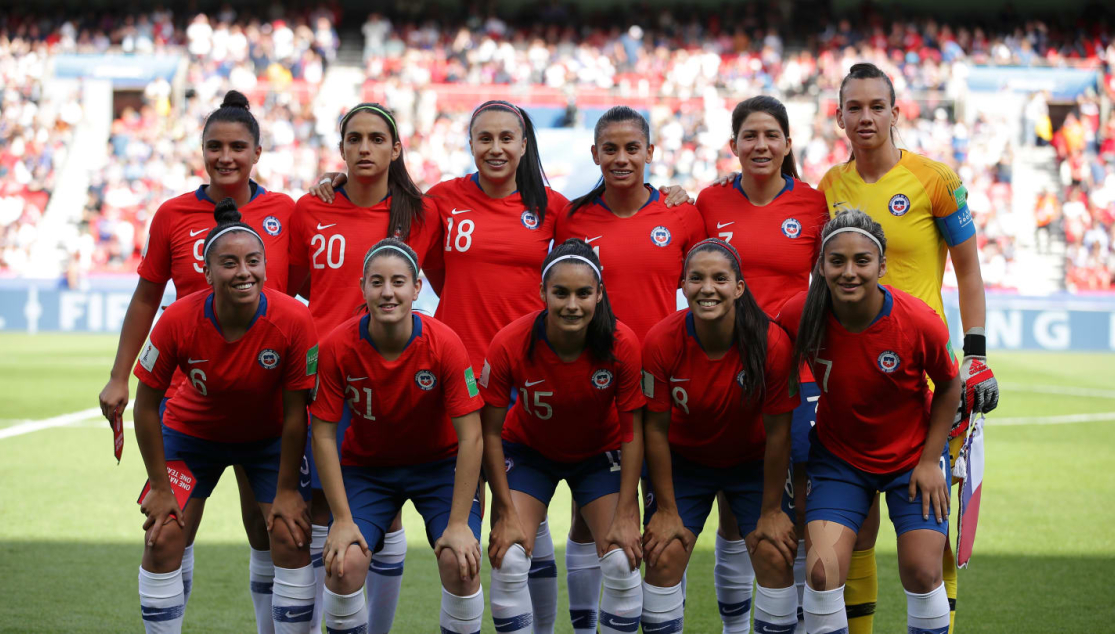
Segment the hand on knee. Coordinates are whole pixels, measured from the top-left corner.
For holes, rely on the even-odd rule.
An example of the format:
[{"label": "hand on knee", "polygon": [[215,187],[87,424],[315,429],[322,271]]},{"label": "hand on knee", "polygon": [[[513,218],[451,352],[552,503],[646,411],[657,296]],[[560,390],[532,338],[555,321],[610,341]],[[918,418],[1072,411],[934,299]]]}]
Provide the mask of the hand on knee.
[{"label": "hand on knee", "polygon": [[450,593],[457,596],[470,596],[478,591],[480,584],[480,574],[474,575],[463,579],[460,571],[461,567],[457,552],[450,548],[443,548],[438,556],[438,566],[441,583],[443,588]]},{"label": "hand on knee", "polygon": [[298,546],[298,541],[292,533],[286,522],[278,518],[273,523],[270,535],[270,549],[276,565],[289,568],[297,568],[309,564],[309,541],[308,536],[302,538],[303,546]]},{"label": "hand on knee", "polygon": [[752,565],[757,579],[760,585],[770,588],[782,588],[791,586],[793,582],[793,569],[792,558],[795,553],[791,553],[791,560],[787,561],[786,556],[773,544],[766,540],[760,540],[750,554]]},{"label": "hand on knee", "polygon": [[167,572],[179,568],[186,545],[186,536],[185,532],[172,517],[168,522],[163,525],[155,536],[154,543],[148,544],[153,527],[145,534],[145,547],[143,559],[143,564],[146,569],[153,572]]},{"label": "hand on knee", "polygon": [[358,544],[352,544],[345,550],[343,565],[335,561],[332,567],[326,569],[326,587],[335,593],[347,595],[357,591],[364,585],[371,558],[363,552]]}]

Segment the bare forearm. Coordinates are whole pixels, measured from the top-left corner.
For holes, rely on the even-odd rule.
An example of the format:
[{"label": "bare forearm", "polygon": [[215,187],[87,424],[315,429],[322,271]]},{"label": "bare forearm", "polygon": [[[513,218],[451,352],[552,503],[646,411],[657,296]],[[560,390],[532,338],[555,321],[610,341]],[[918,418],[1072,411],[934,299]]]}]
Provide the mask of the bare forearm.
[{"label": "bare forearm", "polygon": [[336,441],[337,423],[333,423],[315,419],[312,429],[313,440],[312,447],[315,463],[322,486],[323,491],[326,496],[331,512],[336,519],[351,519],[351,512],[347,502],[347,496],[344,486]]},{"label": "bare forearm", "polygon": [[143,395],[141,390],[141,394],[137,396],[137,403],[134,414],[135,431],[137,444],[143,460],[152,488],[162,490],[170,490],[171,485],[167,474],[165,456],[161,431],[161,426],[158,416],[158,402],[161,398],[161,394],[148,397]]},{"label": "bare forearm", "polygon": [[949,431],[956,415],[962,383],[958,376],[947,382],[936,384],[931,405],[929,427],[921,459],[923,461],[936,462],[943,452]]},{"label": "bare forearm", "polygon": [[665,511],[676,512],[676,505],[672,480],[672,468],[668,437],[668,425],[654,424],[648,420],[644,433],[645,455],[648,470],[658,509]]},{"label": "bare forearm", "polygon": [[632,441],[622,444],[621,451],[621,481],[620,496],[617,508],[617,514],[633,514],[638,515],[638,488],[644,456],[644,442],[641,417],[637,414],[634,418]]},{"label": "bare forearm", "polygon": [[305,391],[284,393],[284,419],[282,431],[280,467],[277,485],[278,489],[299,490],[298,482],[302,456],[304,455],[307,428]]},{"label": "bare forearm", "polygon": [[482,435],[477,429],[474,433],[465,435],[458,440],[458,450],[454,482],[453,496],[449,519],[450,523],[467,523],[472,504],[477,492],[480,469],[484,454]]},{"label": "bare forearm", "polygon": [[127,380],[157,313],[161,299],[163,287],[141,280],[133,296],[125,315],[115,358],[109,377],[116,380]]},{"label": "bare forearm", "polygon": [[791,413],[774,416],[764,416],[766,432],[766,444],[764,456],[764,483],[762,503],[762,512],[776,511],[780,509],[783,492],[788,473],[791,449]]},{"label": "bare forearm", "polygon": [[493,515],[497,516],[513,506],[506,476],[505,463],[505,458],[502,445],[502,429],[507,410],[485,407],[482,411],[483,451],[484,473],[492,492]]}]

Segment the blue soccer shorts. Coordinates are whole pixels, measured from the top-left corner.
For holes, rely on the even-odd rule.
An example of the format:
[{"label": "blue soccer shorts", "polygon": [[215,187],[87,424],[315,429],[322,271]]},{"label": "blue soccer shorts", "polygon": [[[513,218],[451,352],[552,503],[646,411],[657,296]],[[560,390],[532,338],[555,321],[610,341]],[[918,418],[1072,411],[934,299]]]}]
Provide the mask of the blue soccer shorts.
[{"label": "blue soccer shorts", "polygon": [[572,462],[560,462],[551,460],[526,445],[503,441],[507,479],[510,489],[528,494],[548,506],[559,482],[564,479],[568,484],[575,502],[582,507],[603,496],[619,492],[621,480],[621,450],[607,451],[580,461]]},{"label": "blue soccer shorts", "polygon": [[793,410],[791,429],[791,460],[793,464],[803,464],[809,462],[810,434],[815,423],[817,407],[821,391],[815,382],[804,382],[799,385],[801,401],[798,407]]}]

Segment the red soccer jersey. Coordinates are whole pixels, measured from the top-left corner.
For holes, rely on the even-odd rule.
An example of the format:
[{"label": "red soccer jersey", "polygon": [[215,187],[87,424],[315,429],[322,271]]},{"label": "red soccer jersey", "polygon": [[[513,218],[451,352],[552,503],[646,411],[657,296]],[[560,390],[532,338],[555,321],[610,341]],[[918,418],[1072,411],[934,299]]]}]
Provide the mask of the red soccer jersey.
[{"label": "red soccer jersey", "polygon": [[[830,312],[826,326],[824,345],[812,367],[821,393],[816,416],[817,434],[824,447],[856,468],[872,473],[882,474],[902,472],[913,468],[919,459],[926,440],[932,395],[925,376],[938,383],[957,377],[958,368],[951,349],[947,328],[936,312],[921,300],[891,287],[882,286],[887,295],[881,313],[863,333],[849,333]],[[787,302],[777,320],[795,338],[806,296],[804,291]]]},{"label": "red soccer jersey", "polygon": [[[144,279],[157,284],[173,281],[177,299],[210,288],[204,278],[202,256],[205,237],[216,224],[214,216],[215,202],[207,195],[207,185],[202,185],[198,190],[175,197],[163,203],[153,218],[137,273]],[[253,227],[264,241],[266,264],[266,278],[263,287],[285,292],[287,284],[289,228],[294,208],[294,201],[285,194],[267,191],[253,181],[251,201],[239,210],[245,223]],[[172,397],[183,380],[182,373],[176,373],[166,393],[167,398]]]},{"label": "red soccer jersey", "polygon": [[771,321],[767,330],[767,350],[764,367],[765,391],[761,401],[744,402],[742,384],[744,370],[738,348],[734,347],[719,360],[710,359],[703,349],[695,331],[693,314],[689,310],[673,313],[650,330],[643,344],[644,390],[649,411],[671,412],[669,440],[672,450],[693,461],[715,467],[724,467],[764,458],[765,430],[762,416],[788,413],[799,405],[800,399],[790,380],[791,343],[784,331]]},{"label": "red soccer jersey", "polygon": [[351,424],[346,431],[342,446],[341,464],[363,466],[396,466],[422,464],[450,457],[457,453],[457,435],[451,419],[479,410],[483,404],[463,345],[457,335],[445,325],[430,317],[413,314],[413,330],[411,338],[400,357],[393,361],[386,361],[376,349],[368,333],[369,315],[351,317],[322,340],[317,395],[310,410],[315,419],[339,422],[347,402],[352,414]]},{"label": "red soccer jersey", "polygon": [[563,196],[547,188],[548,202],[543,223],[533,211],[526,210],[518,192],[499,200],[491,198],[480,189],[477,174],[438,183],[427,194],[435,200],[442,223],[442,256],[445,280],[435,316],[454,330],[462,339],[473,367],[481,367],[489,344],[496,333],[517,318],[543,307],[538,291],[542,263],[550,248],[556,218],[569,202]]},{"label": "red soccer jersey", "polygon": [[[550,347],[545,337],[545,311],[537,311],[521,317],[499,331],[492,341],[480,380],[481,390],[485,403],[494,407],[508,407],[513,386],[518,388],[518,397],[505,418],[502,437],[507,441],[527,445],[553,461],[574,462],[620,447],[622,437],[618,413],[633,411],[643,406],[645,401],[639,385],[641,363],[638,341],[631,329],[617,321],[613,352],[615,361],[597,362],[586,349],[574,362],[563,362]],[[538,331],[532,357],[527,354],[532,328]]]},{"label": "red soccer jersey", "polygon": [[709,236],[718,237],[733,245],[740,254],[745,281],[762,309],[770,315],[775,315],[786,300],[808,288],[810,274],[819,255],[821,230],[829,217],[824,195],[804,182],[785,176],[786,187],[766,206],[755,206],[747,198],[741,186],[741,176],[737,176],[731,187],[711,186],[700,192],[697,205]]},{"label": "red soccer jersey", "polygon": [[[205,237],[216,224],[214,217],[215,202],[209,198],[204,185],[197,190],[172,198],[161,205],[152,220],[148,237],[137,273],[145,280],[158,284],[173,280],[178,298],[209,288],[204,278],[202,256]],[[285,194],[266,191],[263,187],[252,182],[253,192],[250,202],[240,209],[243,221],[257,231],[264,242],[266,261],[266,287],[285,292],[287,286],[289,226],[295,206],[293,200]]]},{"label": "red soccer jersey", "polygon": [[[290,261],[293,266],[304,267],[309,270],[311,285],[310,310],[319,333],[325,336],[341,323],[354,316],[364,301],[359,282],[362,275],[363,260],[369,249],[388,235],[390,197],[369,208],[355,206],[341,188],[332,203],[327,203],[309,194],[302,196],[298,201],[292,221],[292,234],[290,244]],[[439,242],[437,211],[428,200],[425,205],[423,221],[413,221],[408,243],[419,256],[419,266],[426,260],[430,248]]]},{"label": "red soccer jersey", "polygon": [[155,326],[134,370],[136,376],[153,389],[166,390],[176,369],[180,369],[187,378],[168,404],[162,421],[167,427],[191,436],[221,442],[245,442],[281,436],[283,421],[282,391],[308,389],[314,386],[317,357],[316,333],[308,310],[301,302],[282,293],[271,291],[261,293],[258,310],[246,333],[235,342],[227,342],[221,333],[213,308],[213,293],[201,291],[185,297],[169,306]]},{"label": "red soccer jersey", "polygon": [[676,311],[678,288],[685,256],[693,245],[706,237],[703,222],[696,207],[687,203],[669,209],[656,190],[652,189],[650,199],[633,217],[621,218],[612,213],[600,197],[570,215],[567,208],[558,216],[555,234],[555,246],[570,238],[584,239],[594,249],[601,261],[602,270],[610,301],[617,318],[629,325],[641,342],[655,324]]}]

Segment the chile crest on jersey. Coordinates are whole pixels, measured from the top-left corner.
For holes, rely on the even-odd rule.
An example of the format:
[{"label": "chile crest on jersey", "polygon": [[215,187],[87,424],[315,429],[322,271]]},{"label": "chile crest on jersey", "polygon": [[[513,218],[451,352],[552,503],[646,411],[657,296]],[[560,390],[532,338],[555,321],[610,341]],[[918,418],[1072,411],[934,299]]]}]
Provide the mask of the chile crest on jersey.
[{"label": "chile crest on jersey", "polygon": [[903,194],[900,193],[893,196],[888,203],[888,209],[892,215],[899,217],[904,215],[909,211],[911,204],[909,198]]},{"label": "chile crest on jersey", "polygon": [[521,222],[524,227],[530,230],[536,230],[539,226],[539,219],[537,214],[531,210],[524,210],[521,215]]},{"label": "chile crest on jersey", "polygon": [[416,373],[414,379],[419,388],[425,391],[432,390],[437,384],[437,380],[433,372],[427,369],[423,369]]},{"label": "chile crest on jersey", "polygon": [[280,355],[274,349],[266,349],[261,351],[257,359],[259,364],[264,368],[270,370],[278,366],[280,361]]},{"label": "chile crest on jersey", "polygon": [[651,230],[650,237],[654,244],[659,247],[667,247],[673,239],[671,233],[667,227],[659,225],[655,227]]},{"label": "chile crest on jersey", "polygon": [[877,360],[878,367],[885,373],[892,373],[897,370],[901,363],[899,355],[893,351],[888,350],[881,353]]},{"label": "chile crest on jersey", "polygon": [[607,388],[612,384],[613,378],[613,373],[606,369],[598,369],[592,376],[591,380],[594,387],[602,390]]},{"label": "chile crest on jersey", "polygon": [[262,227],[267,234],[271,236],[278,236],[282,230],[282,225],[280,220],[274,216],[269,215],[263,220]]},{"label": "chile crest on jersey", "polygon": [[796,239],[801,236],[802,226],[801,222],[794,218],[786,218],[781,225],[781,232],[787,237],[791,239]]}]

